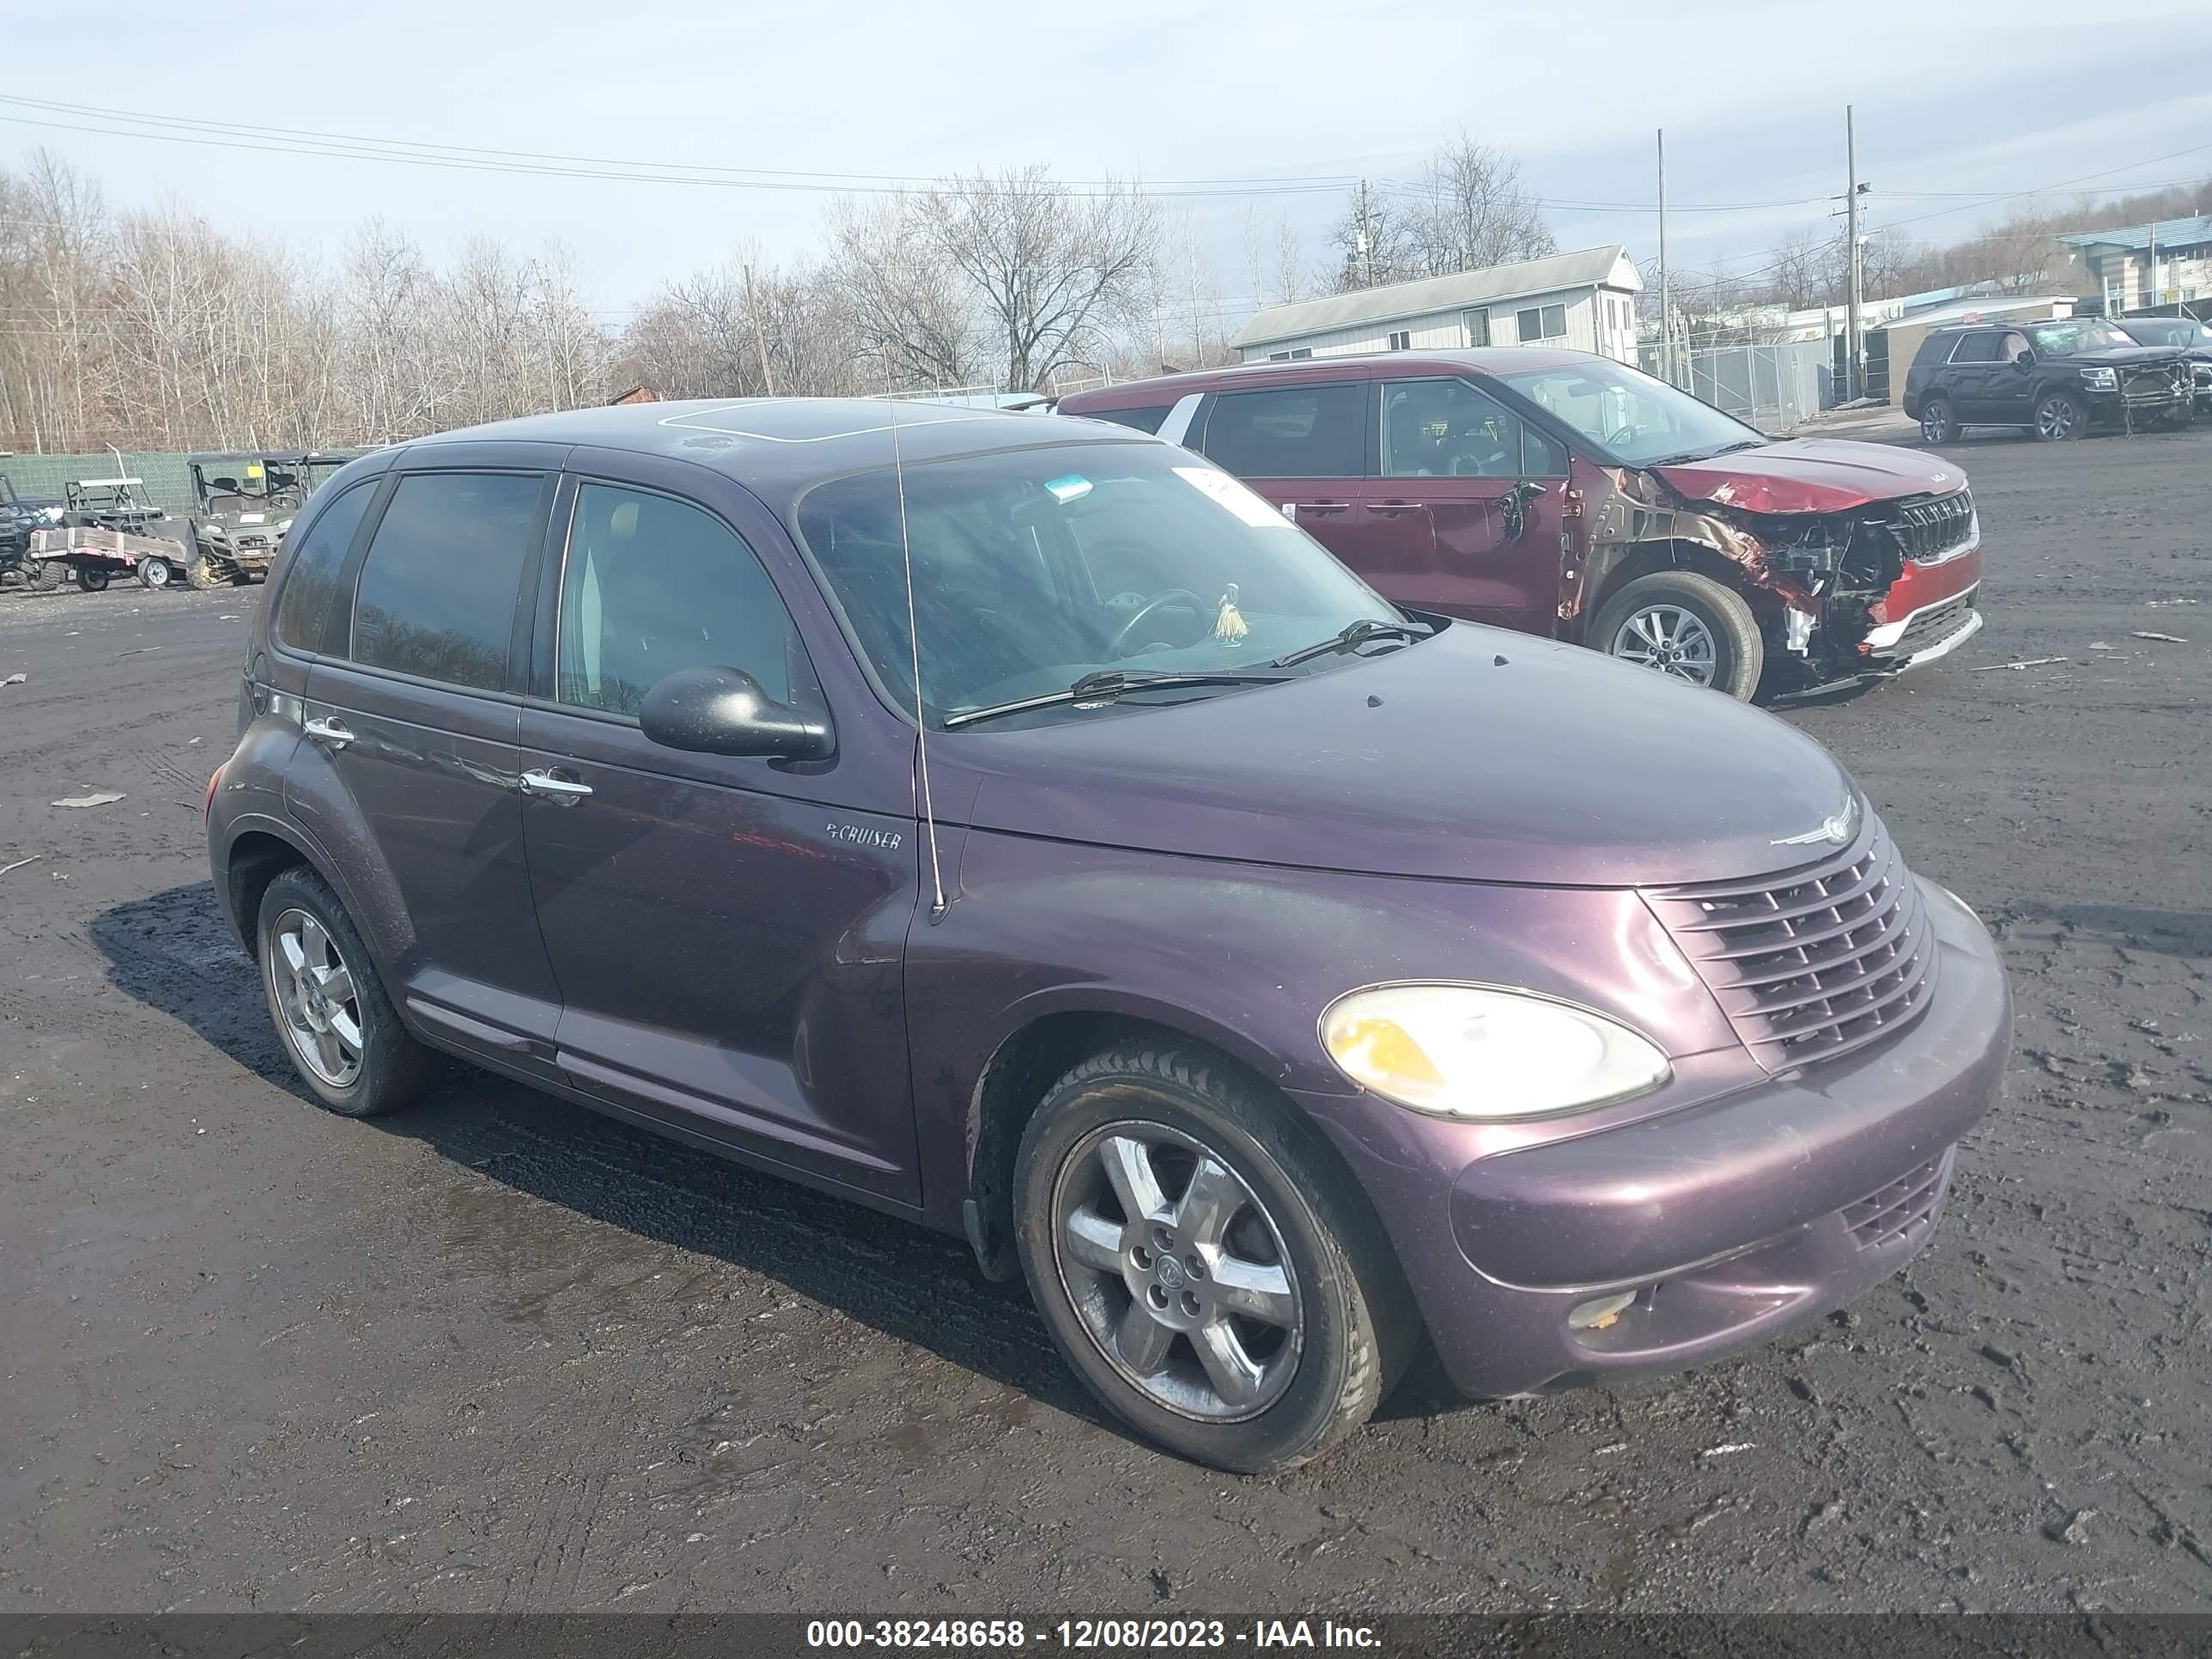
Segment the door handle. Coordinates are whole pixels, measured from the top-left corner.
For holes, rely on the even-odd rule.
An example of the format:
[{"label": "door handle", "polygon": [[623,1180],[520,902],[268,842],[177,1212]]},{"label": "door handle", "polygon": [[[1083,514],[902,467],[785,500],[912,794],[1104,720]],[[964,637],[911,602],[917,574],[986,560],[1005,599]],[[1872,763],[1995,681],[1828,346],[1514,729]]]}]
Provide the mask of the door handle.
[{"label": "door handle", "polygon": [[1348,510],[1351,502],[1338,501],[1294,501],[1291,505],[1298,514],[1321,514],[1340,513]]},{"label": "door handle", "polygon": [[520,775],[520,786],[524,793],[551,799],[564,805],[593,793],[592,787],[580,781],[547,772],[526,770]]},{"label": "door handle", "polygon": [[1426,504],[1421,501],[1393,500],[1370,503],[1370,511],[1379,516],[1397,517],[1424,510]]},{"label": "door handle", "polygon": [[303,721],[302,731],[307,738],[333,751],[342,749],[354,740],[355,736],[342,722],[331,718],[316,717]]}]

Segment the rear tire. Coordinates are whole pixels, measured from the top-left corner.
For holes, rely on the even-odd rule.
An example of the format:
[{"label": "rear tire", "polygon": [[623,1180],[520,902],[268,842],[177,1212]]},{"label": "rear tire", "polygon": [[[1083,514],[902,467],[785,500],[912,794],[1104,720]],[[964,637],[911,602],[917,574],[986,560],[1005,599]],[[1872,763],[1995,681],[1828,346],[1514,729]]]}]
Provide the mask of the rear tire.
[{"label": "rear tire", "polygon": [[1601,607],[1591,628],[1588,643],[1611,656],[1748,702],[1756,691],[1764,666],[1764,641],[1756,618],[1742,596],[1720,581],[1693,570],[1669,569],[1643,576],[1625,585]]},{"label": "rear tire", "polygon": [[158,556],[149,556],[141,560],[137,573],[139,582],[149,591],[159,591],[169,586],[174,575],[167,560]]},{"label": "rear tire", "polygon": [[1959,434],[1954,409],[1948,398],[1942,396],[1933,396],[1923,401],[1920,421],[1923,441],[1931,445],[1946,444],[1955,441]]},{"label": "rear tire", "polygon": [[[1105,1407],[1137,1431],[1189,1460],[1234,1473],[1261,1474],[1296,1468],[1355,1433],[1401,1373],[1419,1340],[1419,1322],[1397,1262],[1372,1212],[1316,1131],[1261,1085],[1205,1052],[1151,1038],[1132,1038],[1079,1064],[1054,1086],[1027,1126],[1019,1151],[1014,1188],[1017,1247],[1032,1295],[1062,1356]],[[1126,1188],[1145,1201],[1141,1222],[1118,1194]]]},{"label": "rear tire", "polygon": [[256,944],[267,1006],[294,1068],[320,1104],[340,1115],[366,1118],[397,1109],[419,1098],[438,1078],[437,1057],[405,1030],[385,990],[370,955],[335,892],[313,868],[299,864],[280,872],[264,890],[256,921]]},{"label": "rear tire", "polygon": [[33,561],[29,567],[32,591],[41,592],[50,592],[58,590],[70,577],[70,567],[62,561],[50,560]]},{"label": "rear tire", "polygon": [[2042,441],[2075,441],[2084,436],[2088,425],[2088,412],[2080,400],[2067,392],[2056,391],[2046,393],[2035,405],[2033,433]]},{"label": "rear tire", "polygon": [[81,565],[76,568],[75,575],[76,584],[82,591],[89,593],[105,592],[111,584],[111,574],[108,570],[87,565]]}]

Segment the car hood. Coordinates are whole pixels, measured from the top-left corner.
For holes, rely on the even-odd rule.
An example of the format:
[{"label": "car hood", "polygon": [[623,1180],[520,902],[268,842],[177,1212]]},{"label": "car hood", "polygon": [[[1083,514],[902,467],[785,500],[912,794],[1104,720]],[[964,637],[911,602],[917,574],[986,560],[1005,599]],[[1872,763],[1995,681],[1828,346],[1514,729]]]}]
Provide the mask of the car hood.
[{"label": "car hood", "polygon": [[1818,438],[1782,441],[1705,459],[1650,468],[1684,497],[1764,514],[1844,511],[1873,501],[1953,491],[1966,484],[1963,473],[1933,455],[1895,446]]},{"label": "car hood", "polygon": [[2124,348],[2114,347],[2045,359],[2053,365],[2086,367],[2136,368],[2181,361],[2187,354],[2180,348],[2138,346]]},{"label": "car hood", "polygon": [[1455,624],[1429,641],[1286,684],[1254,686],[1172,708],[1099,713],[1029,730],[952,733],[931,744],[939,808],[981,829],[1172,854],[1423,878],[1618,887],[1752,877],[1803,864],[1830,848],[1817,838],[1828,819],[1856,811],[1854,787],[1824,749],[1780,720],[1728,698],[1573,647],[1470,624]]}]

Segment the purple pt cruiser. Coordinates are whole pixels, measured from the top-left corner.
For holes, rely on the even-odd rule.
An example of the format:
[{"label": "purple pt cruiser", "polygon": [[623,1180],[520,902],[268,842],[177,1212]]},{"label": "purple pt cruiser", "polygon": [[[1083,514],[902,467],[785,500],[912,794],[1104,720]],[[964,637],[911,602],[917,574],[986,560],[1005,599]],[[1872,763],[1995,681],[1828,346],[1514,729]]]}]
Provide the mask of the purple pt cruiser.
[{"label": "purple pt cruiser", "polygon": [[1966,904],[1911,873],[1869,803],[1821,747],[1765,713],[1565,645],[1394,608],[1243,484],[1174,445],[1091,422],[851,400],[659,404],[553,415],[413,441],[357,459],[316,491],[289,536],[247,647],[236,748],[210,783],[207,830],[215,887],[259,965],[271,1016],[307,1089],[333,1112],[367,1116],[414,1100],[452,1057],[969,1241],[985,1274],[1024,1277],[1059,1350],[1108,1408],[1175,1452],[1231,1471],[1287,1468],[1353,1434],[1425,1343],[1468,1395],[1515,1395],[1711,1360],[1834,1308],[1894,1273],[1929,1240],[1964,1134],[1998,1094],[2009,997],[1990,939]]}]

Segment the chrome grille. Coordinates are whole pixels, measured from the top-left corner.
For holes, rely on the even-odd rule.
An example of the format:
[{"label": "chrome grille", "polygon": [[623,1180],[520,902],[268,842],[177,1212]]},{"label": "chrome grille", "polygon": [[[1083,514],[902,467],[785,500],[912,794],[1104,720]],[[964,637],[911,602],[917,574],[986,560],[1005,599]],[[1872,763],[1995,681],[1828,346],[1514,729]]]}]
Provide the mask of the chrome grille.
[{"label": "chrome grille", "polygon": [[1841,1214],[1852,1237],[1860,1249],[1872,1249],[1914,1240],[1932,1227],[1948,1183],[1951,1155],[1948,1152],[1910,1172],[1842,1210]]},{"label": "chrome grille", "polygon": [[1739,1037],[1767,1070],[1778,1072],[1854,1048],[1900,1026],[1923,1008],[1933,989],[1936,953],[1919,891],[1881,823],[1869,813],[1856,842],[1844,853],[1798,870],[1754,882],[1714,883],[1664,890],[1650,896],[1658,915],[1722,1006]]},{"label": "chrome grille", "polygon": [[1963,489],[1945,495],[1899,502],[1888,523],[1907,556],[1918,563],[1936,561],[1963,544],[1970,536],[1974,514],[1970,489]]}]

